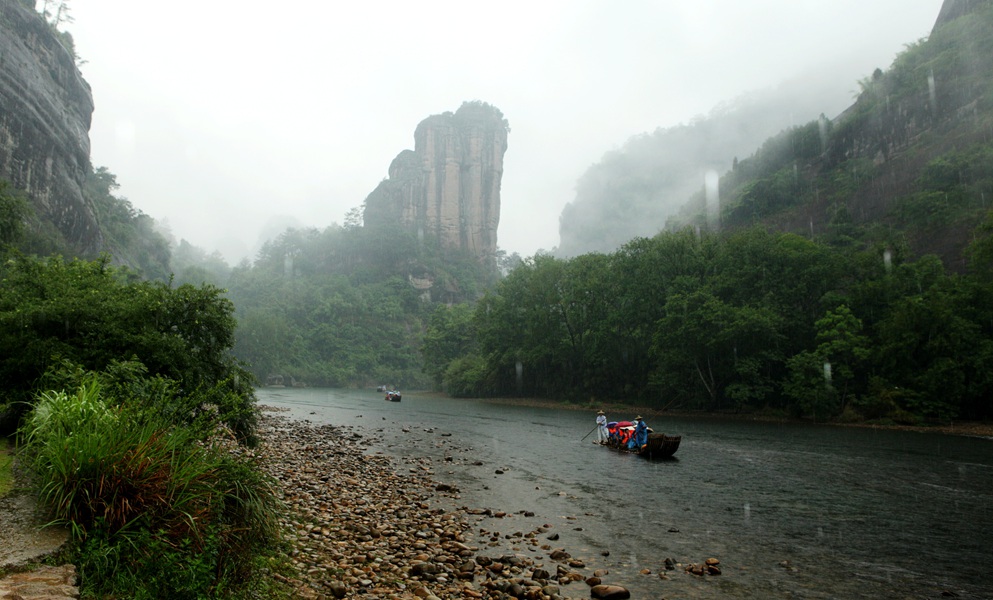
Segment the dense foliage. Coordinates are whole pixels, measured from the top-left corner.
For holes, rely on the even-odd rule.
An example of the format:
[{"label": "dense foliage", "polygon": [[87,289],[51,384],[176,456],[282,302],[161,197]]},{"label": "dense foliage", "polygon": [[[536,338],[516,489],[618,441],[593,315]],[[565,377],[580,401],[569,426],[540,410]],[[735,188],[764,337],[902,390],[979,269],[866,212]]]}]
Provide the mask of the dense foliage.
[{"label": "dense foliage", "polygon": [[107,258],[94,261],[67,260],[57,257],[40,260],[13,254],[0,267],[4,293],[0,294],[0,354],[6,358],[0,363],[0,378],[6,385],[0,392],[0,406],[15,415],[31,400],[36,386],[47,371],[67,361],[93,371],[105,369],[112,361],[133,359],[143,365],[150,375],[166,377],[181,387],[185,395],[209,392],[238,435],[247,440],[252,434],[252,377],[227,354],[234,341],[234,308],[218,288],[209,285],[172,287],[167,283],[134,280],[128,270],[111,267]]},{"label": "dense foliage", "polygon": [[[441,309],[433,316],[425,340],[427,369],[453,393],[461,395],[531,395],[579,401],[614,400],[663,407],[712,410],[768,410],[782,414],[817,418],[886,419],[907,422],[993,417],[993,281],[988,263],[978,263],[974,275],[949,275],[934,256],[907,262],[893,247],[841,248],[792,235],[752,229],[725,235],[681,231],[633,241],[615,253],[583,255],[567,261],[539,254],[516,269],[479,303],[470,317],[463,308]],[[988,223],[978,234],[973,254],[988,260],[991,246]]]},{"label": "dense foliage", "polygon": [[88,596],[146,598],[240,597],[246,585],[257,587],[261,571],[256,568],[259,560],[276,552],[278,503],[271,483],[232,447],[254,441],[256,416],[251,375],[229,356],[235,325],[233,307],[218,288],[140,281],[127,269],[111,267],[107,257],[94,261],[29,258],[7,248],[0,270],[0,303],[0,421],[7,432],[19,425],[20,457],[35,472],[31,482],[53,521],[71,529],[70,559],[79,567],[83,590]]}]

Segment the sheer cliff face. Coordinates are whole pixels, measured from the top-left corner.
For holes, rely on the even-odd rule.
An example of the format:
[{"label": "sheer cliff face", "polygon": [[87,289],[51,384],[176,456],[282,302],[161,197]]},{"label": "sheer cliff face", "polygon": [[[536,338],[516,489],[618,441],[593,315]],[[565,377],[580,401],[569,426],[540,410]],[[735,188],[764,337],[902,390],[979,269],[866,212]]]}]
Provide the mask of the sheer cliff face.
[{"label": "sheer cliff face", "polygon": [[0,5],[0,176],[10,181],[14,187],[26,191],[39,217],[54,224],[70,244],[83,253],[95,252],[101,244],[95,211],[83,198],[82,185],[90,167],[88,134],[93,110],[93,102],[89,86],[82,78],[72,55],[61,43],[53,30],[32,7],[33,3],[20,0],[1,0]]},{"label": "sheer cliff face", "polygon": [[959,17],[967,15],[984,5],[990,5],[990,0],[944,0],[932,32],[942,25]]},{"label": "sheer cliff face", "polygon": [[366,200],[364,223],[368,227],[400,226],[437,237],[444,247],[461,249],[481,258],[493,256],[496,250],[500,208],[500,190],[503,168],[503,157],[507,147],[507,127],[501,113],[490,105],[466,103],[455,113],[431,116],[420,123],[415,132],[415,149],[402,151],[390,166],[389,175]]}]

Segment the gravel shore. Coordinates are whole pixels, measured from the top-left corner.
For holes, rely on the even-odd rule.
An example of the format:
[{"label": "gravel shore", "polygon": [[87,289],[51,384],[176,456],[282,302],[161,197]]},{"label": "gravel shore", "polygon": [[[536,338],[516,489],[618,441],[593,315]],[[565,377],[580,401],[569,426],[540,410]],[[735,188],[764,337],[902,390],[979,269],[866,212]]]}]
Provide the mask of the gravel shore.
[{"label": "gravel shore", "polygon": [[345,427],[318,425],[281,416],[276,408],[264,407],[259,428],[263,442],[256,453],[264,469],[280,483],[278,492],[288,509],[282,524],[297,576],[288,581],[302,598],[429,599],[478,599],[528,598],[532,600],[554,600],[574,598],[628,598],[626,589],[609,585],[609,572],[591,571],[565,549],[550,545],[558,537],[550,524],[529,523],[529,530],[498,534],[508,515],[494,510],[459,506],[459,489],[435,480],[432,466],[426,459],[410,458],[400,462],[382,455],[368,454],[360,433]]}]

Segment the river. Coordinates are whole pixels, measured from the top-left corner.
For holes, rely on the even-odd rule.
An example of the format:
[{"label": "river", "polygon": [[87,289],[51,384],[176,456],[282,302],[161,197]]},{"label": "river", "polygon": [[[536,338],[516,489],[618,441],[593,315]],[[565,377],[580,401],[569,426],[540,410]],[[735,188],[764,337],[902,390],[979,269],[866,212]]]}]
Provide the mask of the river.
[{"label": "river", "polygon": [[[610,569],[609,581],[630,588],[633,598],[896,598],[993,598],[993,440],[930,433],[683,417],[648,421],[655,431],[684,436],[674,461],[651,461],[591,444],[594,412],[451,399],[431,394],[405,395],[401,403],[387,402],[375,391],[319,389],[262,389],[258,393],[260,403],[289,408],[293,418],[354,427],[370,442],[370,449],[398,457],[430,458],[438,481],[457,484],[464,506],[507,511],[507,520],[489,519],[477,526],[506,534],[550,523],[561,539],[547,544],[565,548],[592,567]],[[656,577],[667,557],[678,563],[699,563],[712,556],[721,560],[721,576],[697,577],[675,570],[667,581]],[[635,414],[607,415],[611,419],[631,419]]]}]

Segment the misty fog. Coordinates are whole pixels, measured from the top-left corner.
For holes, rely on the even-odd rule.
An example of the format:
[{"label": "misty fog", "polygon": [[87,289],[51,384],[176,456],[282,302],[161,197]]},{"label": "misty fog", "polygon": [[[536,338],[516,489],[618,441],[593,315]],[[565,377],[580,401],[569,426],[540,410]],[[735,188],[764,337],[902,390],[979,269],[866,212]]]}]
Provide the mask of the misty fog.
[{"label": "misty fog", "polygon": [[[511,126],[503,180],[499,246],[525,255],[562,246],[561,253],[609,248],[626,235],[653,234],[681,195],[701,184],[701,165],[689,158],[695,154],[718,170],[753,149],[755,139],[820,115],[835,116],[852,98],[858,81],[878,67],[886,68],[905,45],[929,34],[942,0],[858,2],[853,0],[663,3],[550,2],[471,7],[448,1],[417,5],[377,1],[348,7],[318,4],[299,9],[179,1],[157,6],[105,0],[74,3],[70,29],[96,104],[91,132],[93,164],[116,173],[122,197],[169,228],[174,237],[222,254],[232,264],[254,255],[263,240],[288,224],[319,227],[342,221],[382,180],[394,155],[413,144],[413,131],[420,120],[478,98],[503,110]],[[599,184],[615,166],[633,159],[644,176],[614,202],[615,209],[590,216],[603,221],[603,239],[592,240],[586,224]],[[682,166],[669,173],[647,157],[654,145],[677,157]]]}]

